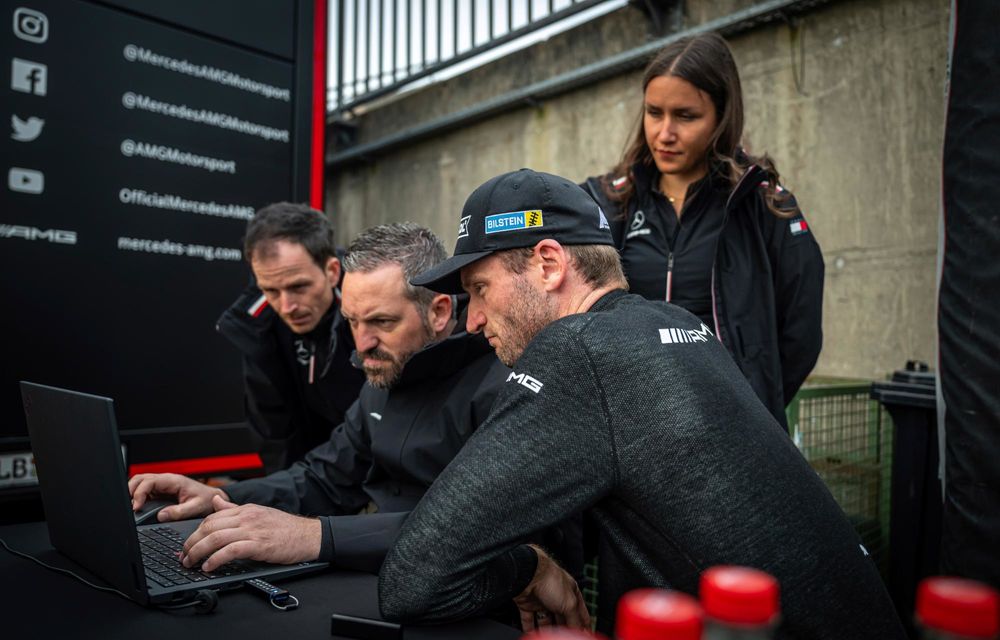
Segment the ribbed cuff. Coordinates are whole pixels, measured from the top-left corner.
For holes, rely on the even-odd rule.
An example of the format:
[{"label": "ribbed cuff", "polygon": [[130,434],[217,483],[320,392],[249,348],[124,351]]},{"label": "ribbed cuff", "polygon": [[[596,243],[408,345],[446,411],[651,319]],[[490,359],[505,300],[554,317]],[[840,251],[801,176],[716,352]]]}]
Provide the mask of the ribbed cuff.
[{"label": "ribbed cuff", "polygon": [[537,569],[538,560],[538,556],[534,549],[528,545],[520,545],[509,552],[509,557],[513,561],[514,571],[511,581],[511,593],[518,595],[526,588],[533,578]]},{"label": "ribbed cuff", "polygon": [[240,505],[247,503],[247,497],[252,490],[251,486],[248,486],[246,481],[233,483],[220,488],[228,497],[228,501]]},{"label": "ribbed cuff", "polygon": [[330,517],[322,517],[317,519],[319,519],[322,525],[321,544],[318,560],[321,561],[330,562],[334,559],[335,551],[335,546]]}]

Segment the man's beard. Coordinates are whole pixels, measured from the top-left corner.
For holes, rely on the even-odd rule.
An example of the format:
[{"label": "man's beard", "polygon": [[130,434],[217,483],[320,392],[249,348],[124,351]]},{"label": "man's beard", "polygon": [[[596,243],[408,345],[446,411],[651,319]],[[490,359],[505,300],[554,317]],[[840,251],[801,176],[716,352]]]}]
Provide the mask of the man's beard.
[{"label": "man's beard", "polygon": [[553,303],[549,298],[535,289],[522,276],[515,276],[513,300],[507,312],[500,319],[499,328],[504,328],[495,355],[505,366],[512,367],[522,354],[526,347],[537,334],[555,319],[556,314]]},{"label": "man's beard", "polygon": [[[417,349],[403,353],[397,356],[377,347],[358,354],[361,359],[363,368],[367,381],[373,386],[380,389],[390,389],[397,383],[407,362],[416,352],[421,350],[433,341],[435,335],[433,330],[425,319],[423,325],[423,338],[421,346]],[[377,360],[384,364],[378,367],[372,367],[367,364],[366,359]]]}]

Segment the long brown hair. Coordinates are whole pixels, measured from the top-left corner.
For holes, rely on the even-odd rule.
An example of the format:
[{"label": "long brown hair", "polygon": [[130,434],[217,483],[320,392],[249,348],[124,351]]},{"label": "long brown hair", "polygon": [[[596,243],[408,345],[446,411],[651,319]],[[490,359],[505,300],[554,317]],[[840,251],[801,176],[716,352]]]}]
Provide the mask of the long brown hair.
[{"label": "long brown hair", "polygon": [[[751,156],[741,148],[744,120],[742,89],[737,68],[731,51],[724,39],[716,33],[705,33],[675,41],[660,50],[646,68],[642,82],[643,95],[651,80],[661,76],[673,76],[683,79],[708,95],[715,107],[718,124],[712,135],[706,158],[710,171],[717,171],[735,186],[748,167],[755,163],[767,173],[767,184],[763,194],[768,207],[777,216],[786,217],[792,213],[780,207],[786,196],[777,190],[779,175],[775,165],[768,155]],[[631,169],[637,165],[654,166],[654,161],[645,139],[644,122],[644,105],[641,105],[637,125],[619,163],[612,169],[610,179],[603,186],[606,193],[614,201],[621,203],[623,212],[634,193],[635,178]],[[630,178],[619,187],[614,185],[623,176]]]}]

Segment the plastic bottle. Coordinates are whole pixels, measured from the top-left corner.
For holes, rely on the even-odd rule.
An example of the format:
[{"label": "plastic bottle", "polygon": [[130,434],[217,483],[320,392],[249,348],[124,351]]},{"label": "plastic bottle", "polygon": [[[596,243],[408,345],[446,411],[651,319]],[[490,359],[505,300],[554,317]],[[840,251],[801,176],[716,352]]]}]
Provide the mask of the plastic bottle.
[{"label": "plastic bottle", "polygon": [[705,614],[705,640],[764,640],[772,638],[780,617],[779,588],[777,580],[769,574],[752,568],[737,566],[718,566],[709,569],[702,574],[700,585],[701,604]]},{"label": "plastic bottle", "polygon": [[701,640],[703,611],[693,597],[680,592],[660,589],[638,589],[627,593],[618,601],[615,634],[616,640]]},{"label": "plastic bottle", "polygon": [[919,583],[916,598],[916,620],[923,632],[924,640],[971,640],[996,639],[1000,633],[1000,596],[997,591],[982,583],[967,579],[940,576],[926,578]]}]

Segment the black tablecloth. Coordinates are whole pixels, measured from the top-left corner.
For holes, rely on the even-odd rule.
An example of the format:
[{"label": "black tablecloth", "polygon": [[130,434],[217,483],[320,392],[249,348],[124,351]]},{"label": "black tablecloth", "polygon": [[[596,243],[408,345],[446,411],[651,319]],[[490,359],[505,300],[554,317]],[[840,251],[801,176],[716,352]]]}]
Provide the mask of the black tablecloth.
[{"label": "black tablecloth", "polygon": [[[334,613],[377,618],[377,578],[373,575],[350,572],[330,571],[280,582],[301,602],[298,609],[285,612],[274,609],[266,600],[241,589],[222,593],[215,612],[199,616],[189,609],[172,612],[147,609],[113,594],[97,591],[68,576],[58,574],[0,549],[0,636],[7,638],[116,638],[188,640],[233,638],[277,640],[287,638],[338,638],[330,635],[330,616]],[[68,569],[98,584],[104,584],[51,547],[44,522],[0,527],[0,537],[13,549],[33,556],[49,564]],[[521,636],[518,631],[489,620],[480,619],[438,627],[405,627],[404,640],[512,640]]]}]

